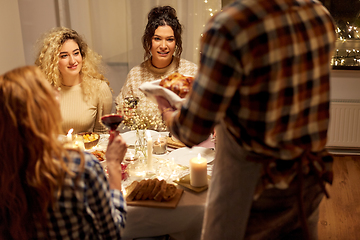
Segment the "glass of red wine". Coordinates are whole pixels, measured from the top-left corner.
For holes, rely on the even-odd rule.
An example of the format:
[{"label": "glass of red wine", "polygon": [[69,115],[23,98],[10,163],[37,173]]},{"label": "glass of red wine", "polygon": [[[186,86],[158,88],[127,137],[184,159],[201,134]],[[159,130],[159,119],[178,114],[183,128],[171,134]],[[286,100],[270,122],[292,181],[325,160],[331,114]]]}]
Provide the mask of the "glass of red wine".
[{"label": "glass of red wine", "polygon": [[123,116],[119,114],[109,114],[101,117],[101,121],[103,125],[107,127],[109,130],[114,131],[115,131],[122,122],[123,120]]}]

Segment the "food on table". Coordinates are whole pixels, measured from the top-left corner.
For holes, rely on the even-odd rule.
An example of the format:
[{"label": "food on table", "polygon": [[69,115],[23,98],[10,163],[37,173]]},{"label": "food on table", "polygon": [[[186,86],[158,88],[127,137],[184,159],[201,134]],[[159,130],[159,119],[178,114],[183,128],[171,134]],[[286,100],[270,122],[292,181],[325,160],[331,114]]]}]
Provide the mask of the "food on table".
[{"label": "food on table", "polygon": [[162,79],[159,85],[168,89],[172,91],[178,95],[179,97],[184,98],[190,90],[191,87],[194,79],[194,77],[185,76],[179,73],[174,73],[172,74],[166,78]]},{"label": "food on table", "polygon": [[135,181],[128,187],[126,189],[127,194],[126,201],[141,200],[154,200],[159,202],[164,201],[169,201],[175,197],[177,189],[175,185],[171,184],[167,184],[165,180],[151,179],[146,179],[148,180]]},{"label": "food on table", "polygon": [[83,135],[84,143],[87,143],[95,141],[99,139],[99,135],[95,133],[87,133]]},{"label": "food on table", "polygon": [[175,196],[176,192],[177,189],[175,185],[171,184],[166,184],[166,189],[164,193],[163,194],[163,199],[164,201],[168,201],[172,199]]},{"label": "food on table", "polygon": [[163,194],[165,193],[166,189],[166,182],[163,180],[159,181],[161,182],[160,185],[160,189],[156,194],[154,197],[154,200],[160,202],[163,200]]},{"label": "food on table", "polygon": [[154,199],[155,195],[160,191],[161,185],[164,181],[159,181],[158,179],[154,179],[155,182],[154,187],[151,192],[149,196],[149,199]]},{"label": "food on table", "polygon": [[155,180],[148,181],[148,185],[143,194],[141,200],[145,200],[149,198],[154,188],[157,181],[158,181],[157,179]]},{"label": "food on table", "polygon": [[91,153],[97,157],[99,161],[104,161],[105,159],[105,151],[100,150],[96,150]]}]

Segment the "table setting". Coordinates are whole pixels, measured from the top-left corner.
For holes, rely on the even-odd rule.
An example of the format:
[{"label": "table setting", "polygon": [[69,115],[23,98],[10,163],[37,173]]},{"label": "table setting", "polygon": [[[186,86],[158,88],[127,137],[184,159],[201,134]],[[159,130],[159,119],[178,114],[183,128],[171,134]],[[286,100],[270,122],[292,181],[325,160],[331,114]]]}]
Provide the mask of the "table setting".
[{"label": "table setting", "polygon": [[[208,187],[211,181],[212,170],[215,157],[215,143],[212,135],[206,140],[198,145],[191,148],[186,147],[183,143],[166,131],[166,127],[161,115],[150,111],[148,107],[139,105],[139,98],[131,96],[125,99],[117,113],[103,116],[100,121],[111,131],[119,130],[120,126],[125,126],[128,130],[119,132],[129,147],[122,163],[122,190],[128,206],[127,223],[122,232],[122,239],[128,240],[136,238],[169,235],[172,239],[183,240],[200,239]],[[91,138],[91,132],[81,135],[97,142],[84,149],[96,156],[107,175],[106,151],[110,135],[104,134]],[[166,87],[160,83],[152,83],[148,86],[142,86],[142,90],[148,98],[159,94],[170,99],[175,105],[181,103],[183,97],[178,97],[172,93],[171,86]],[[176,73],[173,78],[178,80],[179,87],[193,79]]]},{"label": "table setting", "polygon": [[[127,223],[123,233],[123,239],[130,239],[149,236],[156,236],[168,234],[175,239],[199,239],[201,230],[208,186],[210,182],[213,163],[215,156],[214,144],[211,137],[204,142],[192,148],[184,147],[179,147],[175,148],[167,146],[167,139],[171,138],[169,132],[162,132],[151,130],[144,130],[146,159],[137,142],[137,138],[139,135],[135,129],[124,133],[120,133],[128,145],[128,149],[122,164],[125,165],[122,183],[124,196],[128,196],[127,189],[134,181],[140,182],[143,180],[149,180],[154,179],[163,180],[168,184],[176,186],[177,193],[171,201],[140,200],[127,202],[128,208]],[[92,153],[100,152],[105,153],[110,134],[100,134],[97,144],[84,151]],[[98,158],[105,171],[107,170],[106,159],[104,155],[102,160]],[[193,173],[194,182],[191,185],[190,173]],[[150,168],[149,165],[149,155],[151,155]],[[153,145],[148,145],[150,138]],[[152,151],[147,151],[149,147]]]}]

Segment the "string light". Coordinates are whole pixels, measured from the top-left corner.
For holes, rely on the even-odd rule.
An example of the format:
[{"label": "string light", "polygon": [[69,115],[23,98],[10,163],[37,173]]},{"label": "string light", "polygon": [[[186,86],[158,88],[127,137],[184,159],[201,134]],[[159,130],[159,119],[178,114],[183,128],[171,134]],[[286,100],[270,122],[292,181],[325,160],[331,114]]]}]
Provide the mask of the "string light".
[{"label": "string light", "polygon": [[347,40],[353,41],[354,40],[360,40],[359,32],[357,26],[352,25],[348,22],[344,23],[344,22],[337,24],[335,32],[336,32],[338,37],[337,40],[337,48],[334,53],[333,58],[330,65],[341,66],[360,66],[360,50],[355,48],[349,49],[345,48],[347,44],[352,44],[352,42],[347,43]]}]

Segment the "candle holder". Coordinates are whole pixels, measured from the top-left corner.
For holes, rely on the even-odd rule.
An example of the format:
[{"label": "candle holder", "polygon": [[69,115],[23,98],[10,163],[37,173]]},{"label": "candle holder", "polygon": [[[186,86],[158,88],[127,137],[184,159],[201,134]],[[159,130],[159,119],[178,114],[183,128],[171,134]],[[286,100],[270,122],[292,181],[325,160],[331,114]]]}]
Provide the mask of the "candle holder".
[{"label": "candle holder", "polygon": [[132,164],[138,160],[139,160],[140,157],[138,153],[136,154],[128,150],[126,154],[125,153],[124,161],[129,164]]},{"label": "candle holder", "polygon": [[165,137],[160,136],[154,141],[153,146],[153,153],[158,155],[165,154],[167,151],[167,141]]}]

